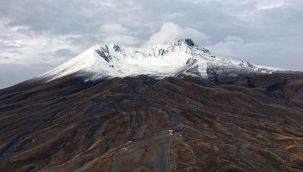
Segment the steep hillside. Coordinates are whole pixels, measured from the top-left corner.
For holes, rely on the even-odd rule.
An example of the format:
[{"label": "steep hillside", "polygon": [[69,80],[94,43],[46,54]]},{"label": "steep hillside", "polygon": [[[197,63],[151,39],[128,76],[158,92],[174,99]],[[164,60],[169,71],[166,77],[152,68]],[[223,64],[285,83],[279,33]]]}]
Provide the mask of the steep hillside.
[{"label": "steep hillside", "polygon": [[243,77],[217,77],[211,81],[200,78],[185,76],[181,78],[170,77],[161,79],[145,76],[118,78],[86,82],[80,77],[69,75],[41,84],[28,82],[9,88],[0,91],[0,171],[58,171],[62,172],[79,171],[228,171],[303,171],[303,74],[276,73],[274,74],[259,74]]}]

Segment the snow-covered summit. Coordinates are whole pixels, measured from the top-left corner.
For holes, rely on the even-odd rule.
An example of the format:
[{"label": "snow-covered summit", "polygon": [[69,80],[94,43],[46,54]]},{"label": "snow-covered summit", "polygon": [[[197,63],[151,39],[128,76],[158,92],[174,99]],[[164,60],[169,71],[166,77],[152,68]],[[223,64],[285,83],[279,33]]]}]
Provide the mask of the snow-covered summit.
[{"label": "snow-covered summit", "polygon": [[148,75],[160,78],[171,76],[185,76],[189,75],[206,79],[215,74],[219,74],[227,71],[228,75],[235,76],[241,73],[270,73],[276,69],[254,65],[245,61],[238,61],[227,58],[219,57],[213,55],[206,49],[197,45],[190,39],[184,39],[175,42],[141,48],[128,47],[124,47],[114,44],[109,44],[95,45],[74,58],[42,75],[38,78],[43,78],[49,81],[65,76],[76,73],[87,73],[88,79],[93,79],[117,77],[121,77],[141,75]]}]

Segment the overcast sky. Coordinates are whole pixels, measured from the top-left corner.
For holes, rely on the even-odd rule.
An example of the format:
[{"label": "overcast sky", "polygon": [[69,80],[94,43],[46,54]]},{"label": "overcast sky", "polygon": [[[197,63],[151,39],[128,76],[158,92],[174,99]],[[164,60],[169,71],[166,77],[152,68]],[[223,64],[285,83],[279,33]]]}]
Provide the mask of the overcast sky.
[{"label": "overcast sky", "polygon": [[102,43],[116,43],[127,46],[146,46],[190,37],[196,42],[210,49],[214,54],[239,59],[243,59],[258,64],[296,70],[303,70],[303,0],[298,0],[0,0],[0,88],[6,87],[40,74],[64,62],[95,44]]}]

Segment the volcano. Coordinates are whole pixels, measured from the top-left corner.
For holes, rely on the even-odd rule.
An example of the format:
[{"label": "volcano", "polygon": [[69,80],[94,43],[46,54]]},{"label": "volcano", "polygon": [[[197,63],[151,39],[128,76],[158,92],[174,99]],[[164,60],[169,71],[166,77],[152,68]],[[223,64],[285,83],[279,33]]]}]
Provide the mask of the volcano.
[{"label": "volcano", "polygon": [[245,61],[239,61],[213,55],[210,51],[196,44],[190,38],[174,42],[142,48],[124,47],[115,44],[103,45],[96,45],[67,62],[41,75],[8,88],[0,90],[0,172],[17,171],[58,171],[62,172],[81,171],[206,171],[212,172],[223,171],[291,171],[298,172],[303,170],[303,73],[256,65]]}]

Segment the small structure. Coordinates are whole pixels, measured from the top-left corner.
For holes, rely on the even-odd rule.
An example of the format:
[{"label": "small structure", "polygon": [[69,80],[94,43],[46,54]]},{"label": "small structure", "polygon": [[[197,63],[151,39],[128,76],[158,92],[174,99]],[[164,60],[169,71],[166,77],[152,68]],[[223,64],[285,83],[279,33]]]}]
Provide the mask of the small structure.
[{"label": "small structure", "polygon": [[174,135],[174,130],[170,129],[171,130],[167,130],[169,131],[169,135],[173,135],[172,136]]}]

